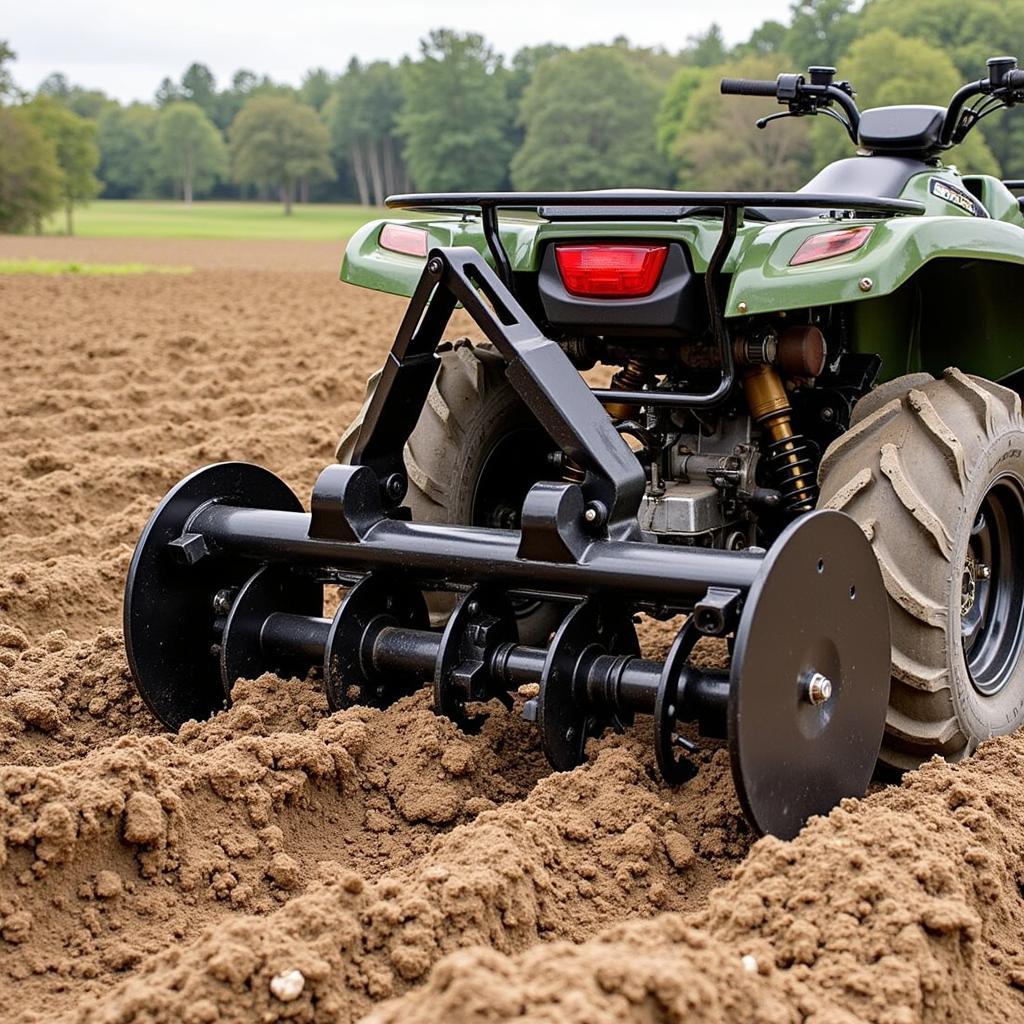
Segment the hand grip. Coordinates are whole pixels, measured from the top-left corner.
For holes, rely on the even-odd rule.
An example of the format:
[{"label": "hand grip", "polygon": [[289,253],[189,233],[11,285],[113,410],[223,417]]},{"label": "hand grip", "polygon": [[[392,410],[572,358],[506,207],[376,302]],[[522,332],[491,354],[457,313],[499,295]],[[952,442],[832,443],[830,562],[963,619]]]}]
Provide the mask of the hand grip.
[{"label": "hand grip", "polygon": [[1004,86],[1011,90],[1016,91],[1024,89],[1024,70],[1015,69],[1007,72],[1004,79]]},{"label": "hand grip", "polygon": [[777,81],[771,81],[735,78],[722,78],[720,84],[720,90],[723,95],[741,95],[770,97],[775,98],[777,94]]}]

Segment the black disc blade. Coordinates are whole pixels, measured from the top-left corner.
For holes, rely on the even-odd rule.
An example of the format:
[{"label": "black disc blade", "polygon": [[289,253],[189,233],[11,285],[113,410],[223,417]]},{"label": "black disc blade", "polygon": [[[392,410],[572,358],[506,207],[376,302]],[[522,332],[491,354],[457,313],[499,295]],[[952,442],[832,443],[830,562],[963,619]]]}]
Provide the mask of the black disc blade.
[{"label": "black disc blade", "polygon": [[[874,553],[855,521],[838,512],[824,511],[809,514],[790,527],[771,549],[749,595],[737,635],[732,664],[729,709],[729,739],[735,788],[748,818],[759,831],[787,839],[795,836],[809,816],[828,813],[843,797],[863,796],[871,779],[883,735],[889,688],[891,656],[887,598]],[[832,695],[816,704],[807,692],[815,673],[828,680]]]},{"label": "black disc blade", "polygon": [[217,614],[213,601],[219,591],[238,589],[253,572],[254,564],[245,560],[207,556],[191,565],[181,565],[172,557],[167,543],[180,536],[192,513],[212,500],[242,507],[302,512],[302,504],[284,482],[266,469],[245,463],[219,463],[200,469],[178,483],[160,503],[144,529],[134,553],[126,582],[123,623],[127,658],[139,694],[156,718],[174,730],[188,720],[206,718],[226,705],[218,655]]}]

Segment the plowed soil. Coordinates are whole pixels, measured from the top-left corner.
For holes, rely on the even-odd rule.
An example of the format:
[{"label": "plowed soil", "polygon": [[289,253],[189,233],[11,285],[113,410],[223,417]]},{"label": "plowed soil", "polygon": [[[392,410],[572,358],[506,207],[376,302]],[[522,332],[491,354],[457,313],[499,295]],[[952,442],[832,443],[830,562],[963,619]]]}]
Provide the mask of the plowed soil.
[{"label": "plowed soil", "polygon": [[[226,243],[178,243],[163,253],[126,242],[89,245],[0,240],[0,255],[195,265],[189,276],[0,278],[0,1019],[21,1022],[376,1021],[714,1022],[830,1024],[1024,1020],[1024,740],[993,740],[961,766],[936,763],[810,824],[795,841],[754,840],[734,800],[726,751],[705,745],[696,780],[676,791],[659,783],[646,726],[593,743],[588,763],[570,774],[549,771],[530,725],[498,708],[473,737],[433,714],[425,691],[382,711],[358,708],[330,716],[319,682],[265,677],[237,684],[231,709],[171,736],[152,719],[132,689],[119,629],[121,590],[135,539],[154,505],[173,483],[199,465],[230,458],[263,463],[305,497],[391,341],[404,301],[343,288],[325,247],[249,243],[233,263]],[[645,623],[642,643],[656,657],[671,634]]]}]

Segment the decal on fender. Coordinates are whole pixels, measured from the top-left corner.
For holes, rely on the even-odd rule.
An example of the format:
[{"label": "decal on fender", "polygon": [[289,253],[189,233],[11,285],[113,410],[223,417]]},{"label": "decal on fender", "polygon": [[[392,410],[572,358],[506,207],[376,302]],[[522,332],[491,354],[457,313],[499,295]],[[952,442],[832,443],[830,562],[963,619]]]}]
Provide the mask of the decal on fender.
[{"label": "decal on fender", "polygon": [[946,182],[934,177],[930,179],[929,188],[931,194],[954,206],[974,216],[986,217],[987,213],[978,201],[972,196],[950,185]]}]

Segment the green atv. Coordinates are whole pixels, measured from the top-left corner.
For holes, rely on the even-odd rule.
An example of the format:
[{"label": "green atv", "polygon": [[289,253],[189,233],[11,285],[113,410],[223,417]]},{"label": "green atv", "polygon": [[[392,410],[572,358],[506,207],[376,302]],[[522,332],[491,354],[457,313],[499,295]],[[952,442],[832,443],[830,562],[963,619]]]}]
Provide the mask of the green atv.
[{"label": "green atv", "polygon": [[[858,154],[827,166],[795,194],[699,194],[615,191],[573,194],[418,195],[392,198],[388,206],[431,212],[431,219],[374,221],[350,240],[341,279],[363,287],[412,297],[431,251],[468,245],[484,255],[530,316],[582,372],[604,363],[618,369],[597,394],[619,433],[628,435],[647,481],[638,511],[641,528],[662,544],[733,550],[770,547],[787,523],[815,508],[842,510],[858,522],[877,556],[887,594],[892,636],[892,677],[881,762],[901,770],[935,755],[958,759],[986,738],[1016,729],[1024,714],[1024,423],[1021,416],[1024,352],[1014,295],[1024,287],[1024,217],[1013,191],[1024,184],[962,174],[941,160],[986,114],[1024,100],[1024,75],[1010,57],[989,60],[988,77],[959,89],[948,106],[897,106],[858,111],[851,85],[823,66],[768,82],[724,79],[724,94],[775,97],[787,110],[766,119],[824,114],[841,122]],[[582,479],[506,376],[506,360],[491,346],[458,341],[441,346],[438,373],[404,452],[413,521],[517,528],[525,497],[537,480]],[[516,611],[522,640],[544,642],[563,614],[559,604],[518,597]],[[339,442],[339,462],[352,458],[362,415]],[[436,623],[452,606],[445,596],[430,602]]]},{"label": "green atv", "polygon": [[[903,770],[935,754],[956,760],[986,738],[1016,728],[1024,714],[1024,421],[1021,414],[1024,356],[1014,295],[1024,291],[1024,216],[1008,182],[961,174],[939,161],[987,112],[1024,101],[1024,74],[1009,57],[989,61],[987,78],[959,89],[948,107],[908,106],[858,111],[851,86],[825,67],[767,82],[724,80],[724,93],[778,97],[786,116],[828,115],[842,122],[860,154],[828,166],[797,193],[585,192],[395,196],[389,206],[428,212],[427,219],[374,221],[349,242],[342,279],[411,298],[388,358],[306,505],[273,473],[243,462],[200,468],[169,491],[142,534],[128,573],[124,616],[127,657],[141,697],[169,728],[223,709],[238,678],[320,674],[330,707],[385,706],[429,683],[435,710],[470,732],[497,701],[535,722],[551,766],[567,771],[585,760],[587,739],[651,715],[656,769],[672,785],[699,771],[701,737],[726,738],[738,799],[754,828],[786,838],[848,796],[863,795],[878,762]],[[637,614],[687,617],[662,660],[642,656],[634,627]],[[459,304],[487,342],[442,341]],[[727,640],[728,670],[691,656],[703,636]],[[333,616],[324,616],[326,587],[346,591]]]}]

